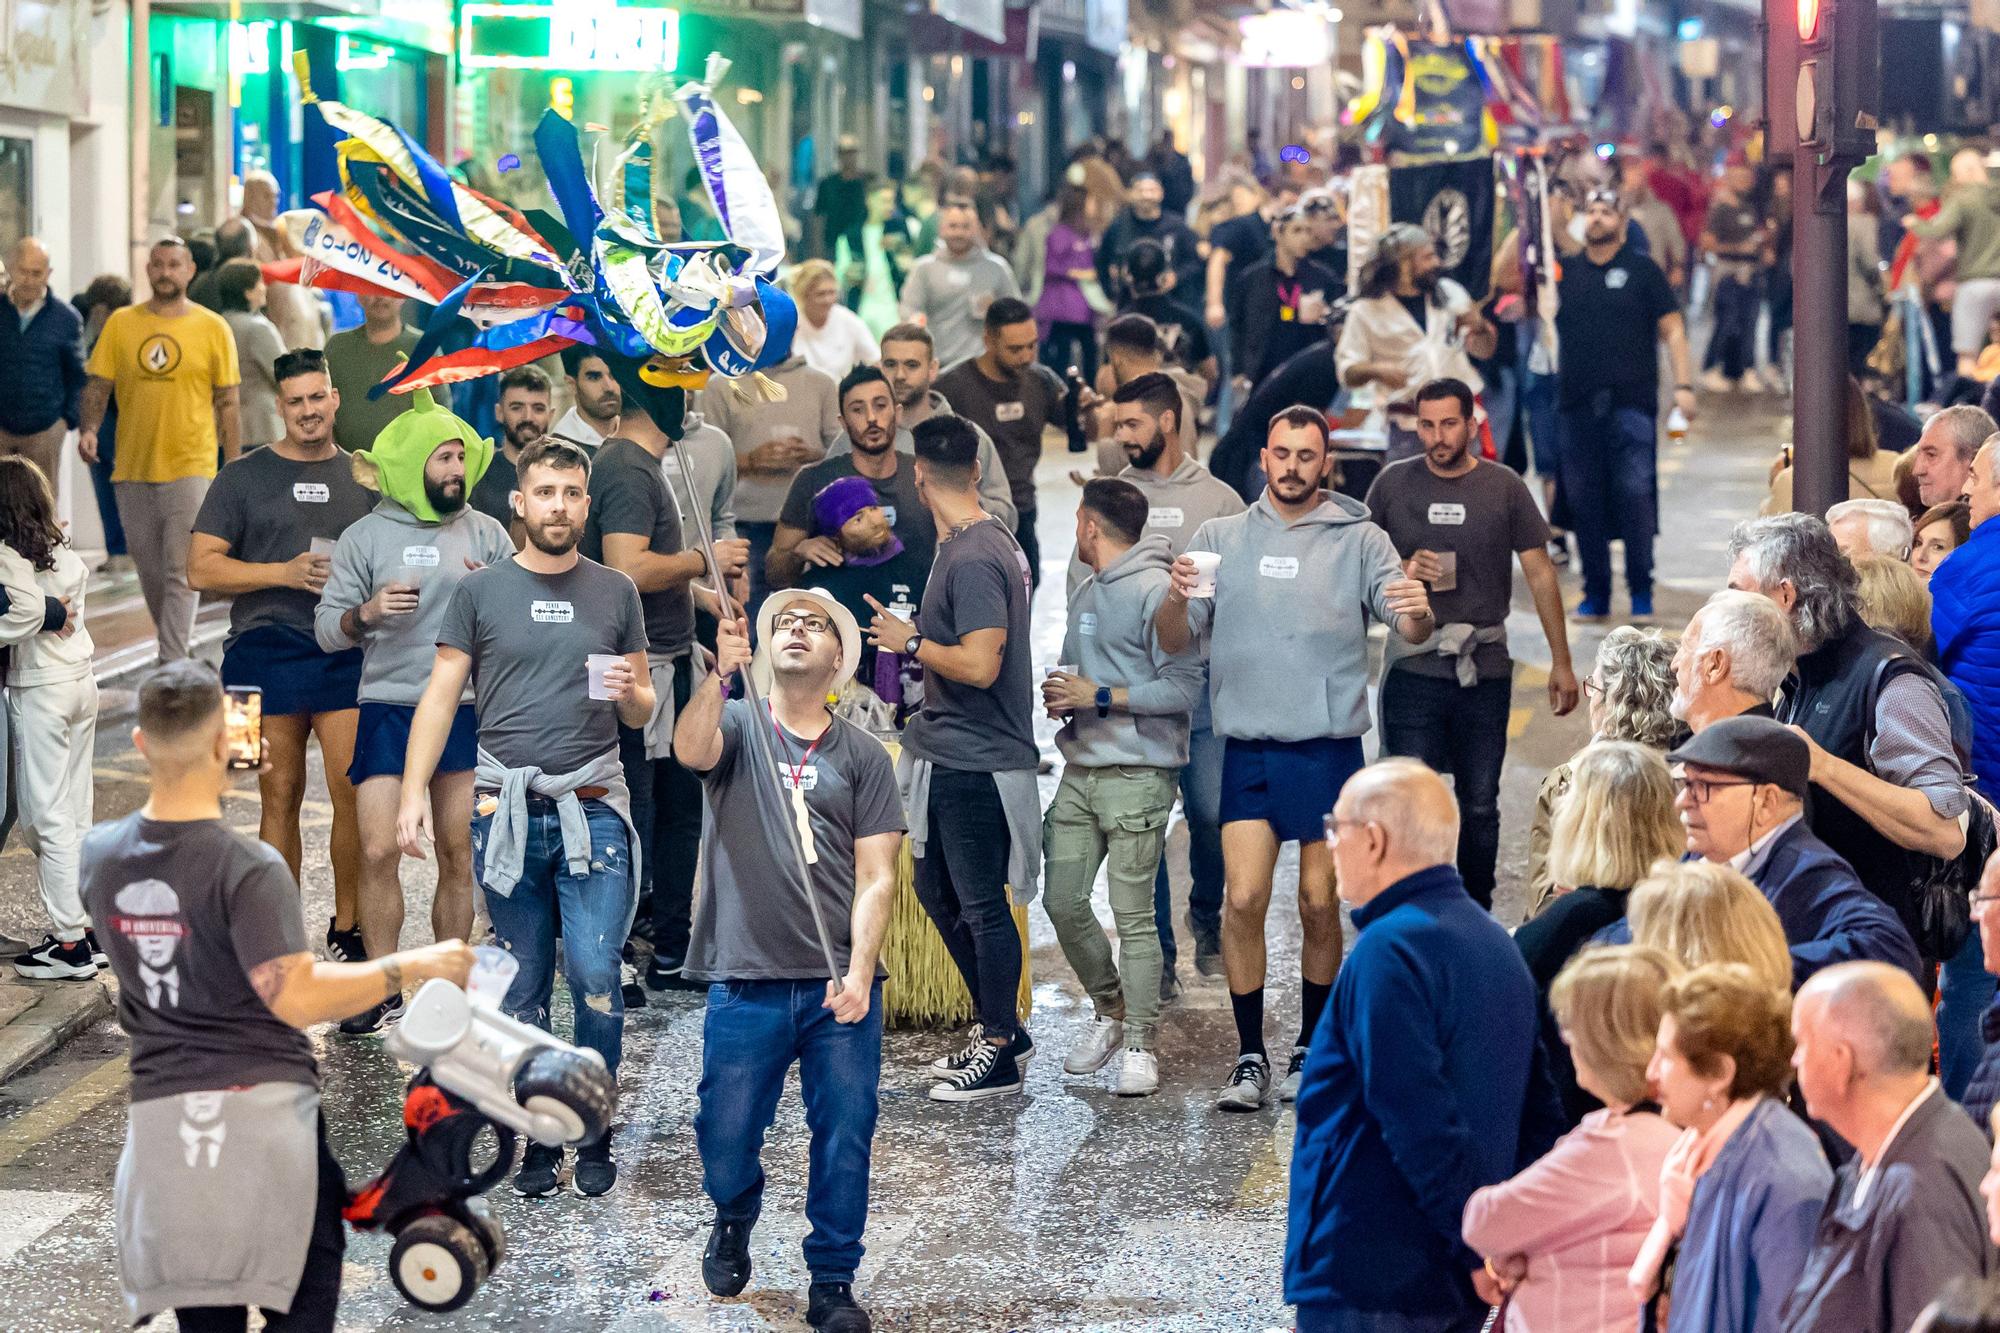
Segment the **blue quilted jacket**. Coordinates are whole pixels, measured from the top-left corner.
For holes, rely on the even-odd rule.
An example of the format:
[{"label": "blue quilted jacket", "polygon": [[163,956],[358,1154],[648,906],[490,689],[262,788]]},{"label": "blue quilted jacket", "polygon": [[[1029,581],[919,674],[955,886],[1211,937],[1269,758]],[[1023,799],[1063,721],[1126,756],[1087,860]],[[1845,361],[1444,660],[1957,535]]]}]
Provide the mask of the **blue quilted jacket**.
[{"label": "blue quilted jacket", "polygon": [[1987,522],[1975,529],[1969,540],[1938,567],[1929,585],[1933,601],[1932,621],[1940,667],[1965,696],[1973,714],[1972,766],[1984,794],[2000,793],[2000,522]]}]

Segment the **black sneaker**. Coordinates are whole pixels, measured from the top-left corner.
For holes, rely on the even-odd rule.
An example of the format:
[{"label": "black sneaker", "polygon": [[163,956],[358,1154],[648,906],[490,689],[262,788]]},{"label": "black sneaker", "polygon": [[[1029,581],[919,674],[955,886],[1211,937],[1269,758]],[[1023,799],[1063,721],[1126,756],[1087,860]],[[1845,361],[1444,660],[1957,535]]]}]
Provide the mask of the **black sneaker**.
[{"label": "black sneaker", "polygon": [[1020,1093],[1024,1087],[1021,1070],[1012,1052],[1012,1046],[998,1047],[982,1042],[980,1050],[965,1067],[930,1088],[929,1099],[944,1102],[967,1102]]},{"label": "black sneaker", "polygon": [[648,964],[645,975],[645,986],[652,991],[703,991],[707,989],[706,983],[696,982],[685,977],[681,963],[656,954]]},{"label": "black sneaker", "polygon": [[573,1173],[573,1183],[580,1194],[593,1197],[607,1193],[617,1181],[617,1167],[611,1156],[610,1139],[608,1134],[604,1139],[579,1149]]},{"label": "black sneaker", "polygon": [[86,929],[85,940],[90,949],[93,962],[101,969],[110,967],[108,956],[102,948],[95,934],[94,929]]},{"label": "black sneaker", "polygon": [[620,964],[621,989],[625,1007],[627,1011],[647,1007],[648,999],[646,990],[639,980],[640,974],[635,963],[627,961]]},{"label": "black sneaker", "polygon": [[1222,954],[1219,929],[1210,929],[1197,924],[1190,913],[1186,920],[1195,942],[1194,964],[1198,974],[1207,978],[1225,975],[1225,966]]},{"label": "black sneaker", "polygon": [[1171,1003],[1182,994],[1182,985],[1178,977],[1174,962],[1163,961],[1160,979],[1160,1004],[1164,1005]]},{"label": "black sneaker", "polygon": [[933,1061],[927,1068],[927,1072],[938,1078],[946,1078],[967,1066],[985,1045],[983,1024],[975,1021],[969,1030],[965,1044]]},{"label": "black sneaker", "polygon": [[38,980],[88,979],[96,975],[99,965],[94,959],[91,946],[87,939],[59,943],[53,936],[45,936],[43,943],[14,960],[13,966],[21,977]]},{"label": "black sneaker", "polygon": [[1026,1028],[1017,1026],[1015,1034],[1007,1048],[1009,1053],[1024,1074],[1027,1066],[1035,1055],[1036,1047]]},{"label": "black sneaker", "polygon": [[747,1221],[732,1221],[716,1218],[703,1256],[702,1271],[705,1284],[712,1294],[721,1297],[738,1296],[748,1283],[752,1270],[749,1240],[752,1224]]},{"label": "black sneaker", "polygon": [[872,1321],[866,1311],[854,1301],[850,1283],[815,1282],[810,1286],[807,1322],[810,1327],[823,1333],[872,1333]]},{"label": "black sneaker", "polygon": [[528,1197],[541,1197],[558,1189],[564,1150],[548,1147],[530,1140],[513,1183],[517,1192]]},{"label": "black sneaker", "polygon": [[386,1034],[389,1028],[401,1021],[405,1011],[404,998],[399,994],[393,998],[341,1022],[338,1030],[345,1036],[376,1036]]},{"label": "black sneaker", "polygon": [[362,962],[368,959],[360,928],[356,925],[344,930],[337,929],[334,922],[330,919],[325,939],[328,956],[332,961],[349,962]]}]

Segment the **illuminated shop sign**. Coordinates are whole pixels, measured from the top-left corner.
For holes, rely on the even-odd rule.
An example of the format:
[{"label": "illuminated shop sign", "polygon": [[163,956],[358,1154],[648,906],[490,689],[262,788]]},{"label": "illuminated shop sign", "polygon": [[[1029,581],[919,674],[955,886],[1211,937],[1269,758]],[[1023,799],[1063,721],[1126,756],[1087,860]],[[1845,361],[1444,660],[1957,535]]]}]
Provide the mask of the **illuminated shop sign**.
[{"label": "illuminated shop sign", "polygon": [[464,67],[571,70],[670,70],[678,61],[678,12],[674,9],[622,7],[605,4],[539,4],[478,3],[461,6],[459,56]]}]

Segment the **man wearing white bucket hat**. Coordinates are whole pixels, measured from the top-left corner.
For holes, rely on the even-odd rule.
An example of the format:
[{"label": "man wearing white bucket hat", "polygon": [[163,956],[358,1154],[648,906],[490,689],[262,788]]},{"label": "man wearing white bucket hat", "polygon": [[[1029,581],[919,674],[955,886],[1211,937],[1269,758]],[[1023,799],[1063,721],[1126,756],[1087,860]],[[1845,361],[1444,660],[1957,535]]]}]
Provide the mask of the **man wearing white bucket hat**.
[{"label": "man wearing white bucket hat", "polygon": [[[812,1277],[807,1320],[814,1329],[864,1333],[872,1326],[850,1291],[862,1254],[882,1043],[880,951],[891,909],[904,817],[893,767],[884,748],[867,732],[834,716],[828,702],[853,675],[861,651],[857,621],[830,594],[806,588],[772,594],[759,612],[755,665],[746,623],[719,625],[716,672],[699,686],[676,722],[673,749],[703,783],[706,804],[700,886],[684,974],[710,984],[695,1132],[716,1217],[703,1262],[704,1281],[718,1297],[741,1293],[751,1274],[749,1234],[759,1215],[764,1180],[759,1156],[789,1069],[797,1062],[811,1143],[804,1256]],[[723,682],[749,664],[762,702],[725,701]],[[816,917],[824,926],[842,981],[830,981]],[[800,861],[786,845],[788,822],[796,832],[810,886],[800,883]],[[758,773],[767,754],[775,758],[776,774]]]}]

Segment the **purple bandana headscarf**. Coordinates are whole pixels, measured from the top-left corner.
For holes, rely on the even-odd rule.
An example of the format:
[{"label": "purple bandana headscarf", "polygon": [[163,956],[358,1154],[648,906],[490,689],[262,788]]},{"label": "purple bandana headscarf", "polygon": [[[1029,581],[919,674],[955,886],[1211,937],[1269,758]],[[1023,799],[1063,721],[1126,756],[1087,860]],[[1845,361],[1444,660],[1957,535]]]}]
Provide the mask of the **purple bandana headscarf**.
[{"label": "purple bandana headscarf", "polygon": [[[839,539],[844,524],[865,509],[881,505],[873,486],[867,479],[859,476],[849,476],[835,480],[817,492],[813,499],[814,534]],[[904,550],[904,544],[892,531],[889,542],[877,551],[863,555],[847,554],[846,564],[858,567],[875,566],[893,558]]]}]

